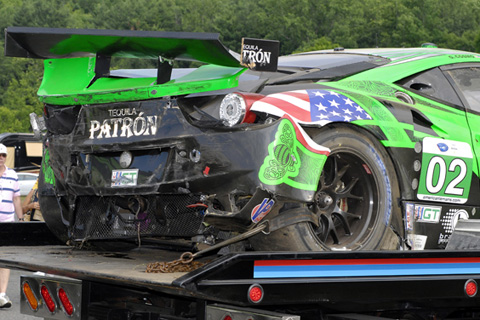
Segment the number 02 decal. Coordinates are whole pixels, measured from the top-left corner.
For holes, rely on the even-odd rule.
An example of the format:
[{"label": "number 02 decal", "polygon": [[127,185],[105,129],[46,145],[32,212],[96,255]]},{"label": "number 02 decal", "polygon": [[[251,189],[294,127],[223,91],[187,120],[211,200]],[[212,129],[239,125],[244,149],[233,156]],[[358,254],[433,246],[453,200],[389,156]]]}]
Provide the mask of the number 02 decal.
[{"label": "number 02 decal", "polygon": [[422,168],[417,196],[419,199],[442,202],[459,203],[465,203],[468,199],[471,181],[473,157],[470,145],[463,142],[453,141],[434,138],[425,138],[423,142]]},{"label": "number 02 decal", "polygon": [[[435,194],[441,191],[445,185],[447,173],[446,164],[445,159],[438,156],[434,156],[428,164],[427,169],[426,179],[425,179],[427,191],[432,194]],[[446,194],[459,196],[463,195],[464,189],[457,186],[463,181],[465,177],[467,172],[467,166],[464,160],[456,158],[449,163],[448,172],[457,172],[457,168],[459,168],[458,175],[451,181],[446,185],[445,192]]]}]

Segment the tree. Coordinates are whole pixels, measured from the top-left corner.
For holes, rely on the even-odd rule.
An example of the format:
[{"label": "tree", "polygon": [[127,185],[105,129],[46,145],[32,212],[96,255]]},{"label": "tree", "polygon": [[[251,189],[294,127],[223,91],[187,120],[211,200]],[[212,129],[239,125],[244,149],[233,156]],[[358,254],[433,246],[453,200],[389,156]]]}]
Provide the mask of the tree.
[{"label": "tree", "polygon": [[[367,47],[416,47],[425,42],[434,42],[440,47],[480,52],[480,0],[365,0],[361,1],[345,0],[162,0],[0,0],[0,25],[3,29],[9,26],[110,29],[125,30],[206,32],[218,32],[226,48],[239,52],[242,37],[279,40],[281,54],[289,54],[293,52],[326,49],[341,46],[346,48]],[[42,75],[42,65],[41,61],[0,56],[0,131],[20,131],[29,129],[28,112],[42,112],[36,94]],[[147,60],[127,59],[123,60],[113,59],[113,68],[152,67],[155,62]],[[0,32],[0,46],[4,43],[4,34]]]},{"label": "tree", "polygon": [[326,37],[322,37],[305,43],[294,52],[304,52],[321,50],[332,49],[341,46],[338,44],[334,44]]},{"label": "tree", "polygon": [[[43,114],[43,105],[38,99],[36,94],[41,82],[43,71],[43,66],[42,61],[29,59],[23,73],[18,79],[12,78],[3,97],[3,104],[0,108],[0,127],[2,132],[30,132],[29,114],[33,112],[39,114]],[[26,60],[18,58],[11,58],[15,60]]]}]

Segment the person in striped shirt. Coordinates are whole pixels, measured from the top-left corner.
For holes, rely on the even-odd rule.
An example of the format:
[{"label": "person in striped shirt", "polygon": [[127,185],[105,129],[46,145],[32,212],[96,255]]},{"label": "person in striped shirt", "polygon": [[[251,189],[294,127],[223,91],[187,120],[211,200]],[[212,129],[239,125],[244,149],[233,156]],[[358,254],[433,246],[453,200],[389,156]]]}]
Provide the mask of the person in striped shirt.
[{"label": "person in striped shirt", "polygon": [[[11,222],[15,221],[15,213],[19,220],[23,222],[23,212],[20,195],[20,191],[17,173],[12,169],[6,166],[7,149],[5,145],[0,144],[0,222]],[[6,294],[10,273],[9,269],[0,268],[0,308],[7,308],[11,307],[11,302]]]}]

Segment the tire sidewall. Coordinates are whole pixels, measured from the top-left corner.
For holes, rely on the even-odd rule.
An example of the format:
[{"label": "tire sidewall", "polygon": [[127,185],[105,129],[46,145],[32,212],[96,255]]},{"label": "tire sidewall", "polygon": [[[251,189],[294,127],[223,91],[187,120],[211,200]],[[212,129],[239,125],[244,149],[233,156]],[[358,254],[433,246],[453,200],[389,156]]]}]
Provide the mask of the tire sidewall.
[{"label": "tire sidewall", "polygon": [[331,154],[342,152],[346,152],[353,153],[364,161],[371,173],[371,176],[375,182],[377,198],[375,205],[377,214],[372,217],[374,220],[369,225],[372,229],[371,233],[357,245],[347,249],[356,250],[369,250],[382,249],[386,231],[392,220],[393,213],[397,206],[395,204],[395,198],[399,193],[395,170],[389,156],[383,146],[373,137],[369,133],[352,126],[333,126],[331,129],[324,131],[313,138],[315,142],[331,149]]}]

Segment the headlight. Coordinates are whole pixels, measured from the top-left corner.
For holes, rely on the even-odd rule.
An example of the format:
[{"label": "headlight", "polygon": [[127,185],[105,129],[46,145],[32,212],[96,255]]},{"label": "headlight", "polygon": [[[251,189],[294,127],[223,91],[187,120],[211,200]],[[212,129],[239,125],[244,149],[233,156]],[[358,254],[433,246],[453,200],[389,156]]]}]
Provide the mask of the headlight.
[{"label": "headlight", "polygon": [[240,95],[235,93],[231,93],[227,95],[222,101],[220,107],[219,114],[220,118],[226,126],[233,126],[240,123],[244,120],[246,112],[246,104],[244,98]]}]

